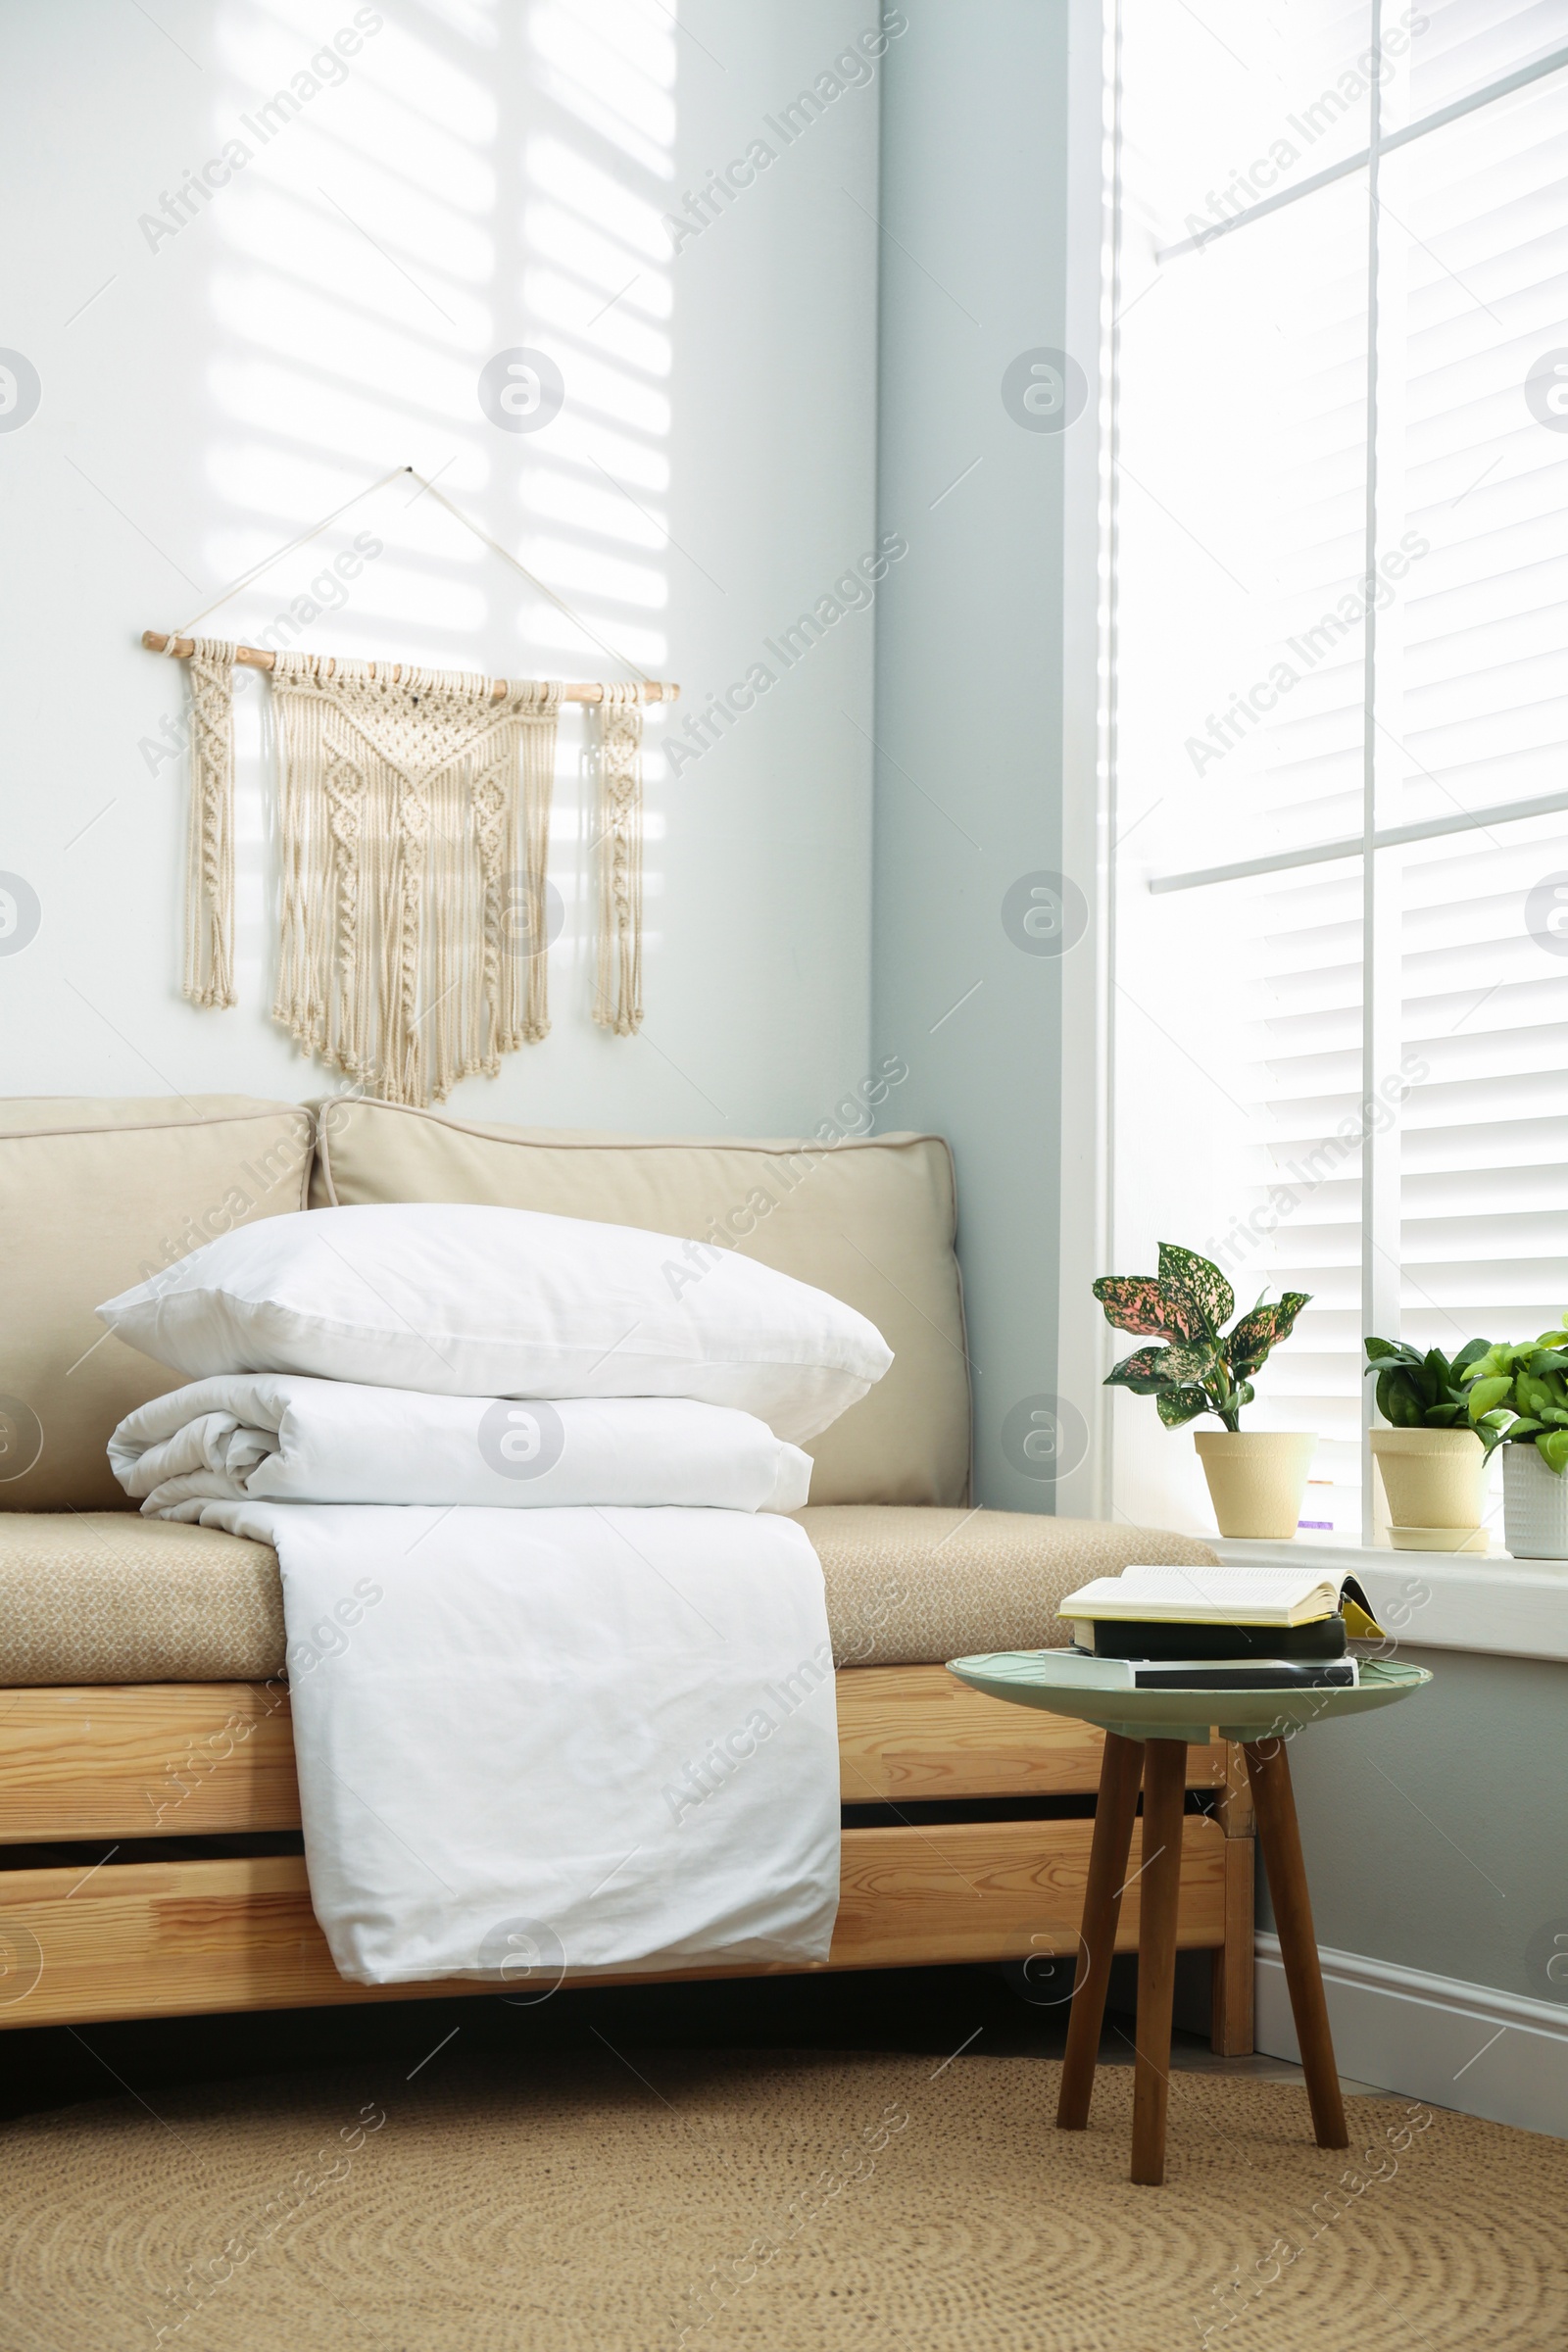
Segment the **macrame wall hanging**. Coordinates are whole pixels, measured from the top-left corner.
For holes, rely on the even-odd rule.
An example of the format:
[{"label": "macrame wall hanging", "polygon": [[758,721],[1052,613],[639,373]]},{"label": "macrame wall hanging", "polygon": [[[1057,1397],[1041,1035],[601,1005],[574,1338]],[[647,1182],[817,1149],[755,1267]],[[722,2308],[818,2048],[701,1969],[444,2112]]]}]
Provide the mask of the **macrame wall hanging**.
[{"label": "macrame wall hanging", "polygon": [[[233,1005],[233,665],[270,669],[278,764],[282,882],[277,985],[271,1013],[303,1049],[383,1100],[417,1104],[443,1101],[463,1077],[496,1073],[503,1055],[549,1033],[546,883],[559,706],[564,699],[587,705],[598,916],[593,1019],[621,1037],[642,1025],[642,705],[677,694],[671,685],[567,685],[263,651],[220,640],[146,632],[144,645],[188,660],[193,721],[183,993],[201,1006]],[[441,504],[519,570],[525,568],[427,483]]]}]

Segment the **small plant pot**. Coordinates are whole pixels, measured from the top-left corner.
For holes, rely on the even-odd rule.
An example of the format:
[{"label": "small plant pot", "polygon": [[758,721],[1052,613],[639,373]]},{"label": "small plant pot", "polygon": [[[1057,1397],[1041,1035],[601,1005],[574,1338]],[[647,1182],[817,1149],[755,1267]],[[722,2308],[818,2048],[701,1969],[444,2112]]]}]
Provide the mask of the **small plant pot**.
[{"label": "small plant pot", "polygon": [[1313,1434],[1219,1431],[1195,1433],[1194,1443],[1202,1465],[1221,1537],[1276,1541],[1296,1538],[1307,1476],[1318,1442]]},{"label": "small plant pot", "polygon": [[1503,1445],[1504,1539],[1506,1549],[1514,1558],[1568,1561],[1568,1476],[1552,1472],[1531,1443]]},{"label": "small plant pot", "polygon": [[1403,1528],[1475,1530],[1483,1519],[1486,1459],[1481,1440],[1469,1429],[1417,1428],[1374,1428],[1369,1442],[1382,1476],[1392,1524]]}]

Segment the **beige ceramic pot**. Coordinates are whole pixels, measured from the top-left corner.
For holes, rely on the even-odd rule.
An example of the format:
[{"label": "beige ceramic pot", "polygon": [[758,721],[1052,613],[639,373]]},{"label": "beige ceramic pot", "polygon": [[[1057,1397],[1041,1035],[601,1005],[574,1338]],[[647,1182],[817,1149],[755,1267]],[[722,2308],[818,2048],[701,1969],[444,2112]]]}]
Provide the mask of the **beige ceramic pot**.
[{"label": "beige ceramic pot", "polygon": [[1204,1471],[1221,1537],[1280,1541],[1296,1537],[1305,1484],[1318,1440],[1312,1434],[1221,1431],[1195,1433],[1194,1442]]},{"label": "beige ceramic pot", "polygon": [[1374,1428],[1369,1438],[1387,1494],[1391,1522],[1396,1526],[1425,1529],[1476,1529],[1483,1517],[1486,1460],[1480,1439],[1469,1429],[1418,1428]]}]

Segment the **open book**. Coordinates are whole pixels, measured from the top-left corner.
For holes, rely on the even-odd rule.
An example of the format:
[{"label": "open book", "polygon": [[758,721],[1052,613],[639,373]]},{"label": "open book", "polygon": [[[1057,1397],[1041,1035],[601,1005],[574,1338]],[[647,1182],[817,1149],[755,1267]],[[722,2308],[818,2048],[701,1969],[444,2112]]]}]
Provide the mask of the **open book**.
[{"label": "open book", "polygon": [[1348,1631],[1358,1638],[1379,1638],[1381,1634],[1365,1592],[1352,1575],[1325,1574],[1319,1563],[1302,1569],[1221,1565],[1134,1565],[1114,1577],[1101,1577],[1065,1597],[1057,1614],[1074,1622],[1075,1640],[1092,1648],[1094,1620],[1135,1620],[1159,1624],[1196,1623],[1296,1627],[1344,1613]]}]

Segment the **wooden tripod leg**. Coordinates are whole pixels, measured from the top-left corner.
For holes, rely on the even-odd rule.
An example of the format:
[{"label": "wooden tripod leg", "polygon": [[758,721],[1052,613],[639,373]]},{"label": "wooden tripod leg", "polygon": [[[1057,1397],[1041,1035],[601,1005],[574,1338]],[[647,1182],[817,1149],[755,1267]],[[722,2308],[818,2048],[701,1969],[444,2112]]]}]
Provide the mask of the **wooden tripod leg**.
[{"label": "wooden tripod leg", "polygon": [[1328,2148],[1347,2148],[1348,2138],[1321,1976],[1286,1743],[1281,1739],[1245,1746],[1246,1759],[1289,1993],[1293,2010],[1317,2143]]},{"label": "wooden tripod leg", "polygon": [[1144,1763],[1143,1743],[1107,1732],[1104,1742],[1082,1921],[1078,1978],[1072,1999],[1056,2121],[1058,2130],[1083,2130],[1088,2122],[1108,1983]]},{"label": "wooden tripod leg", "polygon": [[1140,1881],[1140,1938],[1131,2180],[1137,2184],[1159,2185],[1163,2180],[1187,1758],[1187,1743],[1174,1740],[1149,1740],[1145,1744],[1144,1864]]}]

